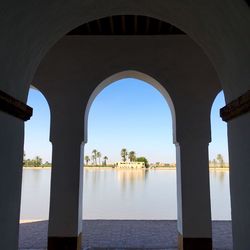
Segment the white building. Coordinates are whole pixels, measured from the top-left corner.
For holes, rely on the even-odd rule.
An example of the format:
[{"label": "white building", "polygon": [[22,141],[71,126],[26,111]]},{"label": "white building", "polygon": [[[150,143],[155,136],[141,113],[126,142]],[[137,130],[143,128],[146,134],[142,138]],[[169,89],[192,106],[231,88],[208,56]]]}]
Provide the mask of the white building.
[{"label": "white building", "polygon": [[116,167],[123,168],[143,168],[145,167],[145,163],[143,162],[116,162],[115,165]]}]

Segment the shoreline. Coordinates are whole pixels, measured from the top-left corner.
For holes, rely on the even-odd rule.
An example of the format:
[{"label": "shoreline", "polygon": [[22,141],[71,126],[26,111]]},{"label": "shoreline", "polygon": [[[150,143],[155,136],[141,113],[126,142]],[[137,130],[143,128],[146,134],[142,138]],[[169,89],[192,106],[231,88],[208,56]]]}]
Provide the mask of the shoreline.
[{"label": "shoreline", "polygon": [[[106,170],[114,169],[117,170],[176,170],[176,167],[161,167],[143,168],[124,168],[110,167],[94,166],[96,167],[85,166],[84,168],[88,170],[101,170],[99,169]],[[51,170],[51,167],[23,167],[23,170]],[[209,171],[229,171],[229,167],[209,167]]]},{"label": "shoreline", "polygon": [[48,221],[48,219],[20,219],[19,222],[19,224],[31,223],[44,221]]}]

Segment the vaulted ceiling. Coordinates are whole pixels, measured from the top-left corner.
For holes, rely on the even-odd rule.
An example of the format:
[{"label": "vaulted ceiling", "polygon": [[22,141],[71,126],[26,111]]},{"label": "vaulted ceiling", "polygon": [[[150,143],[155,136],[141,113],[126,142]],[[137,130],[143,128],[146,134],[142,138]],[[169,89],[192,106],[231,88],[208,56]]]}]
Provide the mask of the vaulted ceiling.
[{"label": "vaulted ceiling", "polygon": [[172,34],[176,35],[185,33],[174,26],[168,23],[161,21],[157,19],[145,16],[129,15],[121,15],[119,16],[112,16],[103,18],[89,22],[80,26],[68,33],[68,35],[167,35]]}]

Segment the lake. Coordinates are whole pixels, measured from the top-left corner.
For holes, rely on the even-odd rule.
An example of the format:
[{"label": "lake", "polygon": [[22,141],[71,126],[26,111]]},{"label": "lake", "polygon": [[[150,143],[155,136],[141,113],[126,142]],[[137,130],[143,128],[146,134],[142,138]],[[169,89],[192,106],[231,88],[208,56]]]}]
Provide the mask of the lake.
[{"label": "lake", "polygon": [[[167,220],[172,220],[177,218],[176,191],[176,170],[160,170],[154,169],[150,170],[138,169],[118,169],[84,168],[83,217],[85,219],[144,219]],[[49,197],[51,169],[23,169],[22,195],[20,220],[44,220],[48,219],[49,211]],[[229,174],[228,170],[218,171],[220,170],[210,170],[211,206],[213,220],[231,220],[230,198],[229,187]]]}]

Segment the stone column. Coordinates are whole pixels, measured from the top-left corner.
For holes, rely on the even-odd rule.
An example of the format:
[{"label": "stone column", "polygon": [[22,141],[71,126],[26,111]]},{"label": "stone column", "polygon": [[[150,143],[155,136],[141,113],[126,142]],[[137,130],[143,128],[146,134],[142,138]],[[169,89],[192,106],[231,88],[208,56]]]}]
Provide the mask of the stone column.
[{"label": "stone column", "polygon": [[248,113],[235,118],[228,122],[228,137],[229,147],[230,181],[231,204],[232,212],[233,245],[235,250],[241,250],[250,249],[250,239],[249,235],[250,221],[250,197],[249,193],[250,189],[250,113]]},{"label": "stone column", "polygon": [[23,152],[24,134],[24,122],[19,119],[7,114],[0,111],[0,165],[0,195],[1,199],[0,206],[0,249],[11,250],[18,249],[18,239],[19,225],[20,209],[21,193],[22,171]]},{"label": "stone column", "polygon": [[[48,250],[61,249],[68,249],[72,250],[81,249],[82,223],[82,201],[83,179],[83,163],[81,158],[83,146],[82,147],[84,129],[83,126],[83,121],[84,117],[80,114],[80,110],[69,104],[65,100],[61,100],[57,105],[52,104],[51,115],[52,119],[51,124],[51,141],[53,145],[52,163],[51,189],[48,239]],[[72,103],[75,99],[71,99]]]},{"label": "stone column", "polygon": [[[197,112],[193,111],[189,113],[187,110],[184,109],[181,116],[185,119],[179,119],[180,123],[177,123],[176,131],[177,133],[176,153],[177,159],[177,191],[178,213],[178,238],[179,250],[212,250],[212,239],[211,216],[210,194],[209,177],[208,145],[210,141],[210,128],[208,111],[203,113],[207,113],[207,117],[203,116]],[[177,113],[177,117],[181,115]]]}]

